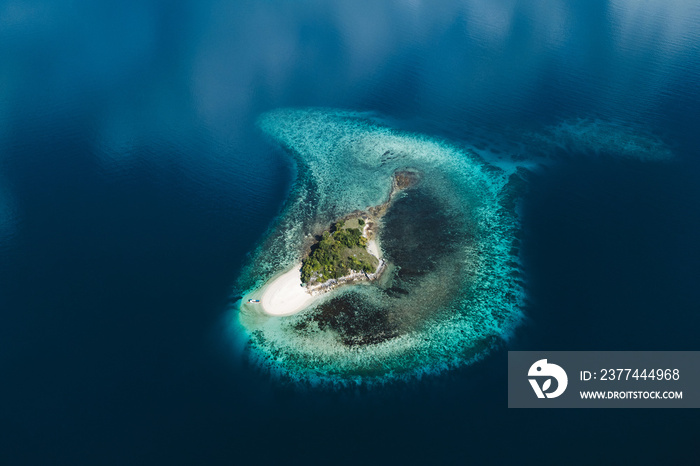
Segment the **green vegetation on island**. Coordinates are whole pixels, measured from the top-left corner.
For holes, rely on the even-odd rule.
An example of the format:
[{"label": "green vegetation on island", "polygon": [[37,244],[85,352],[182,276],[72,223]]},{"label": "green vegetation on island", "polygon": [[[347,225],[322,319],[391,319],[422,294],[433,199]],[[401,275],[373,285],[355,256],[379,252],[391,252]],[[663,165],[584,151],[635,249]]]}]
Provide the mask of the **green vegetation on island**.
[{"label": "green vegetation on island", "polygon": [[317,282],[322,283],[328,280],[347,276],[351,271],[371,273],[376,271],[379,260],[370,254],[366,249],[368,241],[358,226],[364,226],[365,222],[362,218],[353,218],[346,222],[342,221],[337,222],[330,231],[324,232],[320,241],[313,246],[309,255],[302,263],[301,278],[303,283]]}]

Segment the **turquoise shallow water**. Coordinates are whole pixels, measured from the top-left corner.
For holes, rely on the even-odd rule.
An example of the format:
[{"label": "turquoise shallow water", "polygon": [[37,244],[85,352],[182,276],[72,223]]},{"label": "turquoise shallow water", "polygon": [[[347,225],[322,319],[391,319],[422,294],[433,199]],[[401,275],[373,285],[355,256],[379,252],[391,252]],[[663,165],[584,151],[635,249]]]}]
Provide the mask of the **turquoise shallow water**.
[{"label": "turquoise shallow water", "polygon": [[[259,287],[274,274],[297,263],[312,234],[342,215],[383,203],[389,195],[392,176],[396,170],[413,169],[422,173],[418,186],[401,194],[389,210],[385,222],[393,236],[378,236],[394,268],[382,285],[351,285],[329,294],[311,308],[293,316],[283,318],[262,316],[255,308],[241,305],[240,325],[248,340],[249,356],[272,373],[310,382],[368,382],[434,373],[469,362],[509,334],[521,317],[519,276],[514,234],[517,228],[511,179],[519,176],[486,164],[475,152],[437,139],[393,129],[371,114],[318,109],[301,110],[278,110],[261,116],[259,127],[295,159],[299,175],[287,204],[273,229],[255,252],[241,279],[241,289],[252,290]],[[412,256],[422,252],[420,264],[411,264]],[[413,240],[414,246],[405,248],[407,236]],[[404,215],[395,215],[396,209],[403,209]]]}]

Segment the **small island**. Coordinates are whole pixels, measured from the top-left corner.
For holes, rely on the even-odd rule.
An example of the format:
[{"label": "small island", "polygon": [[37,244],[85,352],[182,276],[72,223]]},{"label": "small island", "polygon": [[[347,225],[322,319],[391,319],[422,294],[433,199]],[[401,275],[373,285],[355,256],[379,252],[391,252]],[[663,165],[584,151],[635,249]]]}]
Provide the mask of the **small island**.
[{"label": "small island", "polygon": [[394,173],[392,187],[388,200],[382,204],[363,211],[356,211],[337,221],[327,230],[316,236],[316,241],[311,245],[301,263],[270,281],[259,290],[245,296],[249,305],[259,304],[263,313],[274,316],[285,316],[294,314],[309,306],[314,298],[341,285],[359,282],[376,280],[386,268],[386,262],[381,258],[380,249],[375,238],[379,221],[386,211],[395,195],[401,190],[412,186],[419,181],[419,173],[410,169]]},{"label": "small island", "polygon": [[330,230],[324,232],[317,243],[312,246],[309,255],[302,261],[301,280],[309,290],[317,290],[321,287],[337,284],[340,280],[344,281],[363,279],[373,279],[383,264],[380,260],[376,243],[372,244],[371,253],[369,247],[372,221],[367,213],[356,213],[335,223]]}]

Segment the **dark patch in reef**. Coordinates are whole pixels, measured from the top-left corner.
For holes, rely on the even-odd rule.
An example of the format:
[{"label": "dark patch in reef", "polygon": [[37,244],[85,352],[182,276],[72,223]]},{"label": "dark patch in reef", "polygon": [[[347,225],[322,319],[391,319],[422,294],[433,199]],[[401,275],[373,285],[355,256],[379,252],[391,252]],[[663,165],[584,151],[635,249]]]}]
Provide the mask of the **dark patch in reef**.
[{"label": "dark patch in reef", "polygon": [[338,333],[343,344],[350,346],[358,346],[374,344],[393,338],[401,334],[399,322],[393,319],[393,314],[381,306],[374,305],[357,293],[349,292],[342,296],[337,297],[320,306],[310,319],[297,327],[299,330],[307,328],[311,321],[317,322],[319,330],[332,330]]},{"label": "dark patch in reef", "polygon": [[[381,240],[385,256],[389,262],[397,266],[397,278],[409,282],[435,270],[443,259],[456,253],[460,245],[466,239],[465,230],[455,217],[450,215],[443,202],[426,190],[422,189],[412,189],[394,202],[384,218]],[[402,290],[407,286],[397,286]],[[394,288],[399,284],[394,283]]]},{"label": "dark patch in reef", "polygon": [[403,170],[395,172],[393,182],[394,189],[401,190],[408,189],[415,186],[419,183],[421,174],[417,171],[413,170]]}]

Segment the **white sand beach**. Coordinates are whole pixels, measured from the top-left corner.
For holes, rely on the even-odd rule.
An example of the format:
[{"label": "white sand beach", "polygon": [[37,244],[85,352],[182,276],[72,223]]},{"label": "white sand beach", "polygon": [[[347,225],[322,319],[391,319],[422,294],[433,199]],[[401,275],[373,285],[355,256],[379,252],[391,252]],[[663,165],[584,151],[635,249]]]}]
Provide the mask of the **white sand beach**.
[{"label": "white sand beach", "polygon": [[381,259],[380,250],[376,241],[374,240],[370,240],[367,245],[367,251],[372,255],[380,259]]},{"label": "white sand beach", "polygon": [[[379,246],[375,238],[368,241],[367,247],[367,251],[372,255],[381,260],[380,250]],[[367,221],[362,230],[362,235],[366,238],[370,238],[369,231],[371,224],[375,223]]]},{"label": "white sand beach", "polygon": [[260,304],[263,312],[269,315],[276,316],[285,316],[294,314],[300,311],[309,305],[314,299],[301,284],[301,264],[296,264],[292,269],[279,276],[266,285],[261,291]]}]

